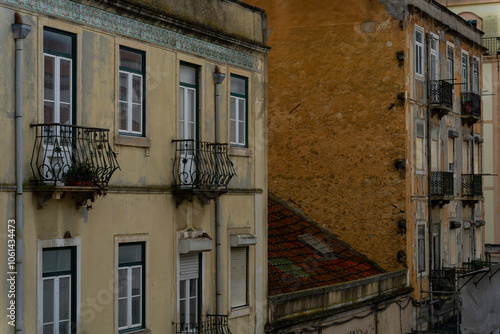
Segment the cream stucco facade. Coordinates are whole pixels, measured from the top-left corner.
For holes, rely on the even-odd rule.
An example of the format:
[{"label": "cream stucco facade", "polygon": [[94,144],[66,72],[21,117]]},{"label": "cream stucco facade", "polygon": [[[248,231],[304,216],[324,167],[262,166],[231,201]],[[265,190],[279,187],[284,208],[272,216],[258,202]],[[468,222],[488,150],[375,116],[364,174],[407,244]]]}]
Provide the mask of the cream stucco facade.
[{"label": "cream stucco facade", "polygon": [[[0,296],[3,305],[16,300],[16,316],[23,333],[63,333],[69,320],[70,333],[172,333],[207,324],[211,314],[227,315],[229,329],[234,333],[262,333],[266,321],[267,111],[267,73],[266,20],[263,10],[235,1],[199,1],[194,4],[163,0],[160,5],[144,1],[9,1],[0,1],[1,76],[0,80],[2,139],[0,143],[0,214],[6,227],[8,220],[16,220],[16,206],[15,129],[15,42],[11,27],[16,11],[32,30],[23,41],[22,101],[23,105],[22,134],[23,231],[17,230],[24,240],[16,255],[22,257],[22,282],[19,269],[16,277],[22,294],[15,299],[9,297],[8,227],[0,233],[0,247],[6,255],[0,258],[2,277]],[[96,144],[94,154],[109,142],[120,168],[113,172],[108,185],[69,185],[63,181],[69,173],[65,166],[57,182],[35,180],[32,167],[37,165],[33,148],[38,139],[45,145],[57,145],[40,137],[34,124],[46,123],[52,103],[58,104],[57,110],[60,120],[81,127],[84,134],[92,127],[110,130],[99,133],[104,142]],[[237,120],[247,126],[237,145],[232,144],[231,82],[239,78],[246,89],[238,98],[245,103],[246,115]],[[189,160],[173,141],[182,139],[228,151],[222,165],[213,151],[204,163],[197,160],[198,149],[191,150]],[[218,176],[220,166],[232,166],[235,174],[227,185],[217,181],[209,186],[194,181],[206,167]],[[190,185],[179,184],[180,173],[175,174],[174,164],[186,166],[185,161],[196,161]],[[69,35],[72,45],[71,56],[48,50]],[[196,135],[188,137],[181,132],[185,115],[193,115]],[[66,162],[71,169],[80,153],[75,151],[75,137],[71,137],[73,150]],[[239,258],[245,264],[237,267],[231,255],[235,249],[246,249]],[[185,70],[194,72],[194,85],[182,84]],[[0,333],[13,334],[16,328],[1,320]],[[65,65],[71,61],[71,88],[64,90],[68,83]],[[213,72],[221,72],[226,77],[220,85],[215,85]],[[57,169],[52,161],[40,170],[55,174]],[[197,262],[188,275],[185,270],[188,257]],[[231,242],[238,236],[251,240],[238,245]],[[232,294],[237,286],[242,297],[236,303]],[[230,268],[247,268],[240,277]],[[60,67],[48,74],[53,59]],[[11,313],[3,307],[0,314],[4,320]],[[71,108],[70,120],[64,119],[65,108]],[[142,62],[133,63],[131,59],[141,55]],[[52,45],[48,43],[50,32],[55,35]],[[43,152],[58,150],[43,145]],[[133,53],[132,58],[123,56],[122,51]],[[183,105],[187,101],[194,104],[191,109]],[[69,251],[66,264],[63,250]],[[127,75],[132,86],[123,81]],[[85,145],[95,145],[91,138]],[[192,288],[186,293],[184,283]]]}]

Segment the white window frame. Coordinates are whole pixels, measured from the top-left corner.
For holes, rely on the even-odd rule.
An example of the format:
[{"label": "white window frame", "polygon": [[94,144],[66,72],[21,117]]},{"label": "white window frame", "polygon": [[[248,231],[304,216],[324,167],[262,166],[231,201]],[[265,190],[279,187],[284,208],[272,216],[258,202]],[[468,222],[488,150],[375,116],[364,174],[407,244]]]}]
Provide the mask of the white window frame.
[{"label": "white window frame", "polygon": [[[454,92],[454,87],[455,87],[454,83],[455,75],[455,47],[452,43],[448,42],[446,44],[446,52],[447,72],[448,78],[447,78],[452,85]],[[448,56],[448,50],[451,49],[452,53],[452,57],[451,60]]]},{"label": "white window frame", "polygon": [[[417,273],[422,276],[426,276],[428,267],[428,256],[426,256],[427,245],[428,239],[427,234],[427,228],[426,224],[423,220],[422,222],[417,222],[416,227],[415,243],[416,247],[415,246],[416,258],[416,265]],[[423,237],[421,238],[419,235],[419,229],[423,227]],[[421,271],[421,266],[422,262],[421,259],[423,259],[423,268]],[[422,249],[420,247],[420,242],[422,239]],[[423,253],[421,255],[421,250]]]},{"label": "white window frame", "polygon": [[[439,50],[439,36],[434,33],[430,33],[431,39],[431,68],[430,72],[431,80],[439,80],[440,78],[440,71]],[[432,42],[435,41],[436,43],[436,48],[432,48]]]},{"label": "white window frame", "polygon": [[[178,113],[179,121],[179,139],[184,140],[197,140],[198,130],[198,109],[199,107],[197,103],[199,96],[199,88],[200,88],[198,75],[200,70],[198,65],[186,63],[182,62],[179,66],[179,115]],[[195,84],[185,83],[180,80],[181,75],[180,74],[183,67],[191,68],[195,70]],[[191,104],[193,108],[191,109],[188,108],[189,96],[189,92],[193,92]],[[192,136],[188,135],[189,131],[188,130],[191,125],[192,127]],[[181,111],[181,101],[183,102]],[[180,116],[182,113],[183,119]]]},{"label": "white window frame", "polygon": [[[145,52],[138,50],[134,50],[125,46],[120,46],[119,51],[123,49],[129,52],[140,54],[143,58],[143,61],[141,65],[142,69],[141,74],[135,72],[127,71],[123,69],[120,69],[120,55],[118,55],[119,61],[119,77],[118,81],[120,81],[120,75],[125,75],[127,79],[127,100],[120,100],[120,92],[118,94],[118,99],[119,105],[124,102],[127,106],[127,128],[122,130],[121,126],[120,115],[118,115],[118,125],[119,133],[123,135],[130,135],[143,136],[145,135],[144,130],[145,129],[144,118],[145,111],[144,106],[144,93],[145,59]],[[140,131],[134,131],[132,126],[133,120],[133,106],[139,106],[141,111],[140,114]],[[139,78],[141,90],[140,103],[133,102],[133,78]],[[118,83],[118,89],[120,90],[120,83]],[[120,106],[118,110],[120,111]]]},{"label": "white window frame", "polygon": [[[230,89],[230,129],[233,129],[232,123],[234,125],[234,130],[230,134],[230,144],[233,146],[243,147],[247,147],[248,145],[247,141],[248,135],[247,136],[248,120],[248,78],[234,74],[230,74],[230,81],[235,77],[245,81],[245,96],[231,92],[231,87]],[[243,119],[240,118],[240,102],[244,102],[243,103],[245,109],[243,112]],[[243,133],[240,132],[240,125],[243,124]],[[235,111],[232,110],[233,102],[234,100]],[[235,140],[232,139],[233,132],[235,136]]]},{"label": "white window frame", "polygon": [[[424,49],[425,39],[425,31],[423,27],[416,25],[415,26],[414,46],[415,66],[415,73],[418,79],[419,78],[424,78],[424,65],[425,53]],[[417,38],[417,33],[420,33],[422,37],[422,41],[420,43]]]},{"label": "white window frame", "polygon": [[[59,123],[63,125],[72,125],[73,117],[73,73],[73,59],[59,56],[48,53],[43,53],[43,69],[44,77],[43,79],[45,83],[45,58],[54,58],[54,99],[52,100],[46,98],[45,93],[43,95],[43,103],[49,102],[54,104],[54,120],[47,122],[44,118],[43,123]],[[69,102],[65,102],[61,101],[61,75],[60,71],[61,61],[68,61],[71,71],[70,70],[69,87]],[[63,104],[69,105],[69,120],[65,123],[61,123],[60,114],[60,105]]]},{"label": "white window frame", "polygon": [[450,228],[449,231],[449,246],[450,266],[455,266],[458,262],[458,232],[459,228]]},{"label": "white window frame", "polygon": [[[58,239],[38,240],[37,245],[37,322],[37,334],[43,334],[43,284],[44,280],[43,275],[43,250],[47,248],[76,247],[76,262],[74,265],[76,273],[74,279],[76,279],[76,300],[72,302],[70,298],[70,304],[76,308],[76,319],[70,319],[70,325],[76,326],[76,334],[80,334],[80,328],[81,320],[80,316],[81,292],[81,239],[77,238],[73,238],[69,239]],[[72,275],[65,275],[63,276],[55,276],[54,278],[66,277]]]},{"label": "white window frame", "polygon": [[[421,174],[425,173],[426,168],[425,159],[426,131],[424,122],[419,119],[415,122],[415,169],[417,174]],[[418,126],[422,126],[423,131],[423,135],[419,137],[418,130]],[[418,144],[419,140],[421,140],[421,148],[419,153]],[[419,162],[420,162],[421,166],[419,166]]]},{"label": "white window frame", "polygon": [[[469,90],[469,77],[470,73],[469,68],[469,54],[466,50],[461,50],[461,62],[460,60],[461,68],[461,91],[464,92],[468,92]],[[465,58],[465,64],[464,61],[464,56]]]},{"label": "white window frame", "polygon": [[474,56],[473,58],[472,79],[472,91],[477,94],[480,94],[480,62],[479,58]]},{"label": "white window frame", "polygon": [[448,140],[447,146],[448,152],[447,158],[448,166],[448,172],[452,172],[453,173],[455,172],[456,148],[456,138],[454,137],[450,137],[449,135]]},{"label": "white window frame", "polygon": [[[441,156],[440,135],[440,127],[438,126],[433,125],[432,127],[431,125],[431,171],[435,172],[441,170]],[[437,133],[437,137],[435,137],[435,133]]]},{"label": "white window frame", "polygon": [[[143,288],[143,282],[145,274],[144,263],[140,265],[122,266],[118,265],[118,277],[120,271],[125,270],[127,274],[127,287],[126,296],[124,297],[117,296],[119,306],[120,300],[127,300],[127,326],[118,327],[118,331],[123,331],[138,328],[143,328],[143,319],[144,315],[143,304],[144,293]],[[137,298],[135,297],[139,297],[141,302],[140,307],[139,323],[132,323],[132,298]],[[132,290],[133,280],[132,271],[135,269],[139,269],[141,273],[140,278],[139,287],[140,285],[139,294],[133,295]],[[128,243],[120,243],[118,248],[118,252],[121,245],[130,244]],[[145,244],[142,248],[142,250],[145,250]],[[118,286],[118,294],[120,289],[120,286]],[[145,254],[142,254],[142,257],[145,257]],[[119,285],[119,279],[118,282]]]},{"label": "white window frame", "polygon": [[[180,289],[183,282],[187,285],[189,285],[190,281],[193,279],[197,279],[196,300],[197,307],[196,314],[196,324],[201,317],[201,306],[203,301],[204,289],[203,275],[204,271],[204,254],[200,252],[201,253],[195,253],[190,255],[196,255],[198,258],[198,275],[196,278],[190,278],[182,279],[180,270],[181,266],[181,255],[188,255],[186,254],[178,254],[177,259],[177,294],[176,298],[177,302],[177,318],[179,324],[184,323],[181,318],[181,298]],[[182,333],[197,333],[196,328],[187,328],[186,330],[182,329]],[[190,294],[189,293],[188,286],[185,287],[186,295]],[[188,310],[190,306],[188,302],[186,302],[186,306]],[[188,300],[194,296],[189,295]],[[186,316],[190,313],[186,312]],[[189,321],[185,322],[189,324]]]},{"label": "white window frame", "polygon": [[[118,301],[119,283],[119,248],[120,244],[135,243],[144,242],[144,265],[146,269],[142,278],[145,282],[140,282],[147,288],[143,291],[141,291],[142,297],[145,301],[141,319],[142,323],[144,323],[144,327],[137,327],[137,330],[147,329],[149,324],[148,291],[147,287],[149,283],[148,275],[149,261],[149,235],[145,234],[137,234],[133,235],[115,235],[114,238],[114,294],[114,333],[116,334],[120,332],[118,328],[118,319],[119,305]],[[142,301],[141,306],[142,308]]]}]

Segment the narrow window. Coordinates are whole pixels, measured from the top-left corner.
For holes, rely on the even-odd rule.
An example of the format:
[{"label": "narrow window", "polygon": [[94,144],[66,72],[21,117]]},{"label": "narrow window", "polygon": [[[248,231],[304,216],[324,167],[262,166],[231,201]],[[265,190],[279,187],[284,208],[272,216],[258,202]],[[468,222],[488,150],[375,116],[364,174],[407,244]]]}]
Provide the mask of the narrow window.
[{"label": "narrow window", "polygon": [[423,32],[419,30],[415,30],[415,71],[417,75],[423,76],[423,67],[424,63],[423,54]]},{"label": "narrow window", "polygon": [[475,59],[474,58],[473,65],[473,76],[472,81],[473,79],[473,85],[472,89],[474,93],[479,94],[480,94],[479,75],[479,64],[477,60]]},{"label": "narrow window", "polygon": [[463,233],[463,240],[462,244],[463,250],[463,261],[466,262],[470,262],[471,260],[471,234],[470,232],[471,228],[464,228]]},{"label": "narrow window", "polygon": [[247,99],[248,91],[247,84],[248,80],[246,78],[234,75],[231,75],[230,92],[231,97],[230,106],[230,142],[232,146],[236,146],[247,147],[247,124],[248,120],[247,109]]},{"label": "narrow window", "polygon": [[463,92],[468,92],[469,90],[469,84],[468,59],[468,55],[464,53],[462,53],[461,70],[462,68],[462,83],[461,87]]},{"label": "narrow window", "polygon": [[43,333],[62,334],[74,333],[76,329],[74,325],[76,321],[76,274],[75,270],[76,256],[76,247],[62,247],[60,248],[51,248],[43,249],[42,264],[42,275],[43,279],[42,316]]},{"label": "narrow window", "polygon": [[145,64],[145,54],[146,53],[121,46],[119,51],[120,55],[119,66],[119,130],[121,134],[141,136],[145,136],[145,96],[144,92]]},{"label": "narrow window", "polygon": [[455,228],[451,228],[450,231],[450,265],[455,265],[457,262],[457,229]]},{"label": "narrow window", "polygon": [[424,272],[426,268],[425,263],[425,226],[423,225],[418,225],[417,228],[417,244],[418,250],[417,248],[418,254],[418,271],[420,272]]},{"label": "narrow window", "polygon": [[194,254],[190,254],[180,255],[179,266],[179,281],[178,300],[181,329],[182,332],[194,333],[198,331],[198,326],[200,318],[201,290],[201,283],[200,266],[201,254],[196,253]]},{"label": "narrow window", "polygon": [[479,226],[474,228],[475,238],[475,246],[476,256],[475,260],[481,260],[482,256],[482,227]]},{"label": "narrow window", "polygon": [[231,303],[231,307],[234,308],[240,307],[248,305],[247,297],[248,283],[248,247],[233,247],[230,254],[231,258],[231,284],[230,289]]},{"label": "narrow window", "polygon": [[431,132],[431,138],[432,142],[431,143],[431,171],[439,171],[440,165],[439,161],[440,156],[439,151],[439,127],[432,127]]},{"label": "narrow window", "polygon": [[438,39],[432,36],[431,41],[431,80],[439,80],[439,59],[438,55],[439,43]]},{"label": "narrow window", "polygon": [[463,151],[462,161],[463,165],[462,166],[462,174],[470,174],[471,172],[471,160],[472,162],[471,155],[471,141],[467,140],[463,140],[462,153]]},{"label": "narrow window", "polygon": [[197,122],[198,114],[197,116],[198,104],[198,68],[194,66],[186,64],[180,64],[179,107],[179,133],[180,139],[189,140],[197,140]]},{"label": "narrow window", "polygon": [[447,46],[447,62],[448,78],[450,83],[453,84],[454,82],[454,51],[453,47],[449,46]]},{"label": "narrow window", "polygon": [[480,142],[476,141],[474,144],[474,174],[481,174],[481,146]]},{"label": "narrow window", "polygon": [[423,151],[424,145],[424,125],[420,123],[417,123],[416,126],[416,169],[421,171],[424,170],[424,149]]},{"label": "narrow window", "polygon": [[440,245],[440,225],[438,224],[434,224],[433,227],[433,241],[432,239],[433,245],[433,269],[438,270],[436,269],[440,269],[440,250],[441,252]]},{"label": "narrow window", "polygon": [[120,332],[126,332],[131,329],[140,328],[144,328],[145,286],[145,242],[139,242],[137,243],[124,243],[119,245],[118,274],[118,328]]},{"label": "narrow window", "polygon": [[449,137],[448,140],[448,171],[450,172],[454,172],[455,151],[455,138],[453,137]]}]

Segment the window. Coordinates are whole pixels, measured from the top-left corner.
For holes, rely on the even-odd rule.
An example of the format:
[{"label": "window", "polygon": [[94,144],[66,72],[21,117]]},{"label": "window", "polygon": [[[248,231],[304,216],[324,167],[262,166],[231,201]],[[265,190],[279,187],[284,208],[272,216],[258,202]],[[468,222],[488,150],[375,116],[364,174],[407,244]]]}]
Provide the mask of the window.
[{"label": "window", "polygon": [[463,152],[462,161],[463,165],[462,166],[462,174],[470,174],[471,172],[471,163],[472,159],[471,155],[472,149],[471,141],[469,140],[465,140],[463,141],[462,152]]},{"label": "window", "polygon": [[42,281],[43,286],[42,299],[42,319],[43,333],[62,334],[76,333],[76,272],[75,268],[76,260],[76,247],[61,247],[57,248],[45,248],[42,252]]},{"label": "window", "polygon": [[455,138],[453,137],[448,137],[448,171],[450,172],[454,172],[455,151]]},{"label": "window", "polygon": [[450,265],[456,265],[457,263],[457,228],[450,228]]},{"label": "window", "polygon": [[439,127],[433,126],[431,129],[431,171],[439,171],[440,166],[439,141]]},{"label": "window", "polygon": [[201,277],[200,273],[201,253],[196,253],[192,254],[181,254],[179,261],[179,278],[178,297],[179,313],[181,328],[182,332],[196,332],[200,317],[201,293]]},{"label": "window", "polygon": [[439,48],[439,42],[437,38],[433,35],[431,39],[431,65],[430,63],[431,69],[431,80],[439,80],[439,58],[438,54]]},{"label": "window", "polygon": [[231,269],[231,280],[230,291],[231,307],[235,308],[248,305],[247,295],[248,287],[248,247],[233,247],[230,254],[231,258],[230,271]]},{"label": "window", "polygon": [[438,224],[434,224],[433,227],[432,243],[433,249],[433,269],[438,270],[436,269],[440,269],[440,225]]},{"label": "window", "polygon": [[481,174],[481,146],[480,141],[476,140],[478,139],[476,136],[474,146],[474,174]]},{"label": "window", "polygon": [[447,48],[447,60],[448,78],[450,83],[453,84],[454,82],[454,49],[452,46],[448,45]]},{"label": "window", "polygon": [[44,53],[43,76],[43,99],[44,105],[43,122],[48,123],[73,124],[75,116],[74,103],[74,92],[75,52],[74,48],[75,42],[75,36],[68,33],[45,28],[43,34],[43,47]]},{"label": "window", "polygon": [[423,76],[424,59],[423,52],[423,43],[424,33],[422,29],[423,28],[418,27],[415,31],[415,73],[420,76]]},{"label": "window", "polygon": [[424,169],[424,124],[420,123],[416,123],[416,167],[417,171],[423,171]]},{"label": "window", "polygon": [[467,20],[467,22],[471,24],[472,27],[477,28],[477,20]]},{"label": "window", "polygon": [[125,243],[119,244],[118,269],[118,327],[119,331],[124,332],[136,328],[144,328],[145,292],[145,242],[135,242],[133,243]]},{"label": "window", "polygon": [[463,261],[466,262],[470,262],[471,260],[471,253],[472,255],[471,248],[471,234],[470,232],[471,228],[465,228],[465,226],[464,225],[463,236],[463,240],[462,244],[463,250]]},{"label": "window", "polygon": [[482,227],[480,226],[478,226],[473,229],[474,230],[475,240],[475,260],[481,260],[482,256]]},{"label": "window", "polygon": [[247,124],[248,120],[247,109],[248,92],[247,83],[247,78],[234,75],[231,75],[230,92],[230,142],[232,146],[236,146],[247,147]]},{"label": "window", "polygon": [[417,225],[417,246],[418,271],[420,272],[424,272],[426,268],[425,261],[425,225],[421,224]]},{"label": "window", "polygon": [[473,64],[472,86],[472,90],[477,94],[480,94],[479,75],[479,63],[477,59],[474,59]]},{"label": "window", "polygon": [[461,76],[462,74],[462,83],[461,88],[463,92],[468,92],[469,90],[469,80],[468,65],[468,56],[466,53],[462,53],[461,69],[462,71]]},{"label": "window", "polygon": [[119,133],[128,135],[143,136],[145,135],[145,81],[145,56],[144,52],[135,50],[121,46],[119,50]]},{"label": "window", "polygon": [[180,139],[189,140],[197,140],[198,104],[198,68],[194,66],[186,64],[180,64],[179,107],[179,133]]}]

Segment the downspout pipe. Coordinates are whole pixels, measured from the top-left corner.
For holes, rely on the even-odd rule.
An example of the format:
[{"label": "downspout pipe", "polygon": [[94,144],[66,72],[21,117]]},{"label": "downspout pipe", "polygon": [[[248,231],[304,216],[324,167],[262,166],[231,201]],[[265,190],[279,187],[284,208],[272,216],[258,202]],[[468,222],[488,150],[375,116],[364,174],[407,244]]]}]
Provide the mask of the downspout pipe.
[{"label": "downspout pipe", "polygon": [[23,45],[23,40],[28,35],[31,30],[31,26],[23,23],[20,14],[15,12],[15,22],[12,26],[12,30],[15,41],[16,55],[15,82],[16,86],[15,91],[16,108],[15,115],[15,130],[16,170],[16,205],[15,209],[16,227],[16,270],[17,274],[16,285],[16,334],[23,334],[23,291],[22,287],[23,283],[23,227],[23,192],[22,177],[23,173],[22,154],[22,67]]},{"label": "downspout pipe", "polygon": [[[217,198],[215,202],[216,236],[216,311],[218,315],[222,315],[222,270],[223,266],[222,251],[222,226],[221,207],[220,198]],[[215,87],[215,135],[216,143],[220,143],[220,86],[225,79],[226,75],[220,72],[218,66],[216,66],[213,76]]]}]

